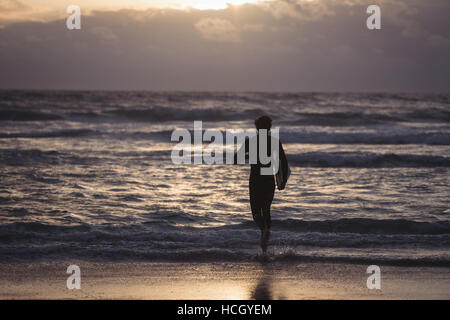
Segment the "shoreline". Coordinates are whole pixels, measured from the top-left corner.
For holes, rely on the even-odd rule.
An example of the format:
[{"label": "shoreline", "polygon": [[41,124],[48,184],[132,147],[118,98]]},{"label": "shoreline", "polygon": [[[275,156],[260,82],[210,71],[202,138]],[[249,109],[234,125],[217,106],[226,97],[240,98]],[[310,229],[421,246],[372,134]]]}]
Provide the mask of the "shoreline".
[{"label": "shoreline", "polygon": [[[182,262],[115,262],[55,261],[53,262],[34,262],[0,263],[0,299],[148,299],[152,300],[197,299],[205,299],[244,300],[249,299],[266,300],[287,299],[291,300],[330,299],[450,299],[450,267],[415,267],[381,266],[381,290],[367,289],[366,282],[369,276],[366,272],[368,265],[339,263],[318,263],[242,262],[238,263],[226,262]],[[70,274],[66,274],[68,265],[79,265],[81,272],[81,289],[67,290],[66,282]]]}]

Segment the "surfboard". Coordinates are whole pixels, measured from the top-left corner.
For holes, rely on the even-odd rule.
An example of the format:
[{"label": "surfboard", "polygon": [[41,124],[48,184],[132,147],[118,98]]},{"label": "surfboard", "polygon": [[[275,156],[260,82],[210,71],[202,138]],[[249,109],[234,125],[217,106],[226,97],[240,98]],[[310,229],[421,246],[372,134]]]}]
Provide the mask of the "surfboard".
[{"label": "surfboard", "polygon": [[278,171],[275,175],[276,178],[276,182],[278,190],[284,190],[288,180],[288,179],[291,173],[285,153],[280,144],[279,157],[279,166]]}]

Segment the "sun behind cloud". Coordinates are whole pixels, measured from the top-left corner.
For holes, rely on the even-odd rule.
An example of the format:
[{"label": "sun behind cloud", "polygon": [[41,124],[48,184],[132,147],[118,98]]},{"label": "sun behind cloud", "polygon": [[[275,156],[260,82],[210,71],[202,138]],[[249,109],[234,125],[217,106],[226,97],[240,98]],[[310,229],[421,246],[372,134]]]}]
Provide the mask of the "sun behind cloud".
[{"label": "sun behind cloud", "polygon": [[247,3],[252,3],[261,2],[261,0],[199,0],[195,1],[191,1],[195,3],[192,7],[198,9],[211,9],[216,10],[225,9],[229,4],[232,5],[239,5]]},{"label": "sun behind cloud", "polygon": [[[222,9],[227,8],[228,5],[240,5],[248,3],[268,2],[266,0],[189,0],[187,1],[173,1],[174,3],[179,2],[182,7],[187,8],[191,7],[192,8],[203,10],[218,10]],[[168,3],[173,2],[171,1],[167,1]]]},{"label": "sun behind cloud", "polygon": [[133,0],[117,0],[113,1],[107,0],[77,0],[72,3],[72,1],[48,0],[0,0],[0,27],[5,24],[16,21],[46,21],[59,19],[66,16],[66,9],[69,4],[75,4],[82,9],[83,14],[87,15],[94,11],[115,11],[123,9],[134,10],[159,9],[172,9],[187,10],[191,9],[204,10],[220,10],[225,9],[229,6],[237,6],[245,4],[256,4],[272,2],[274,0]]}]

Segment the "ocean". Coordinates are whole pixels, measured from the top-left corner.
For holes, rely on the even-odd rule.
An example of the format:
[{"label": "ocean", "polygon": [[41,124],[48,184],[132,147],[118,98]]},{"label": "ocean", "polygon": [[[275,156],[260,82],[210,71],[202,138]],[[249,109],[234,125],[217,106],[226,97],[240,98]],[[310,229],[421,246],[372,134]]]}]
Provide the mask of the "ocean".
[{"label": "ocean", "polygon": [[101,261],[254,261],[260,259],[259,232],[251,217],[248,192],[249,165],[176,165],[171,160],[171,151],[176,143],[170,140],[172,131],[178,128],[193,129],[193,121],[202,119],[204,128],[231,129],[252,129],[254,118],[265,113],[272,117],[280,135],[292,172],[285,190],[276,192],[272,210],[272,236],[269,249],[271,259],[278,261],[340,262],[397,265],[450,266],[450,94],[320,93],[155,92],[134,91],[0,91],[0,262],[78,260]]}]

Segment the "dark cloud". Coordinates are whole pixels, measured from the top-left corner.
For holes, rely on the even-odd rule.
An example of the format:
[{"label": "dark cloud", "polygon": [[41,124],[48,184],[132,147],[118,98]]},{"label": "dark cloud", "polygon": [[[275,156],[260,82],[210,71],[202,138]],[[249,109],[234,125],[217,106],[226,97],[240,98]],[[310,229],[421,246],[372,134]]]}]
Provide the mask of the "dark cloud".
[{"label": "dark cloud", "polygon": [[0,87],[7,88],[124,89],[243,90],[358,91],[362,90],[391,91],[447,91],[450,80],[450,31],[447,14],[450,4],[447,0],[422,1],[418,0],[390,0],[378,1],[382,11],[382,30],[370,32],[365,26],[367,16],[366,9],[372,1],[354,0],[323,0],[319,1],[286,0],[262,5],[247,5],[219,10],[196,10],[184,11],[164,9],[154,9],[143,11],[124,10],[113,12],[95,12],[82,18],[82,30],[66,30],[64,20],[43,23],[25,22],[6,25],[0,32]]}]

